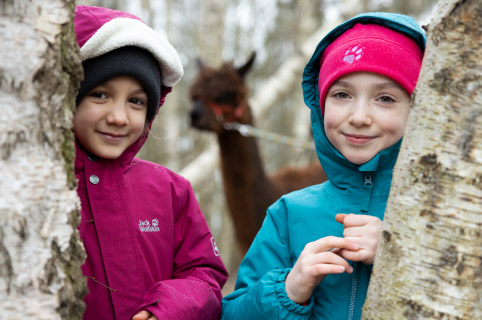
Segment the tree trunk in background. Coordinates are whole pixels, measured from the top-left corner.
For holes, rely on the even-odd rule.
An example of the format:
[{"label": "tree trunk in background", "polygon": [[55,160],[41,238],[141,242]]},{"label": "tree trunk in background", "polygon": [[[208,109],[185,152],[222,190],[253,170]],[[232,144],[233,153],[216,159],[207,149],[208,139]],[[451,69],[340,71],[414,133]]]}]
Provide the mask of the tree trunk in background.
[{"label": "tree trunk in background", "polygon": [[0,56],[0,299],[0,319],[81,319],[84,308],[82,299],[86,292],[86,286],[80,267],[86,257],[76,229],[79,219],[79,202],[75,188],[74,163],[75,153],[71,128],[72,112],[75,107],[74,99],[82,73],[72,24],[74,1],[64,0],[4,0],[0,5],[0,41],[1,45]]},{"label": "tree trunk in background", "polygon": [[391,192],[387,207],[381,239],[362,319],[482,319],[482,87],[482,51],[481,46],[482,24],[482,3],[478,0],[441,0],[428,32],[428,45],[401,152],[395,169]]}]

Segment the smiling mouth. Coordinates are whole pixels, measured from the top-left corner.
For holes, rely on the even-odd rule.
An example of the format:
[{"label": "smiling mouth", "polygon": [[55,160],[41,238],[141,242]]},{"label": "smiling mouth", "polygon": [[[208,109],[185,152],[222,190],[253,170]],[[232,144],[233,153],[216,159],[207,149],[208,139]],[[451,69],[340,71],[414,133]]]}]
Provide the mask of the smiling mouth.
[{"label": "smiling mouth", "polygon": [[353,144],[363,144],[371,141],[376,137],[359,135],[344,134],[345,137],[348,141],[349,142]]},{"label": "smiling mouth", "polygon": [[96,131],[104,138],[113,141],[118,141],[123,139],[123,138],[127,136],[124,134],[118,134],[106,132]]}]

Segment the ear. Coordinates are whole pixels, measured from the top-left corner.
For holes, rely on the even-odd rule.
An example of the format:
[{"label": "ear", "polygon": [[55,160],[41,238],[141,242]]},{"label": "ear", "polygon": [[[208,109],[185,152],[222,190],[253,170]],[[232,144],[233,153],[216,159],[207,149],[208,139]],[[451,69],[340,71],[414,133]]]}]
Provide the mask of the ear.
[{"label": "ear", "polygon": [[251,55],[247,62],[242,66],[238,68],[237,69],[238,74],[242,77],[244,77],[246,73],[250,70],[254,62],[256,56],[256,52],[254,50],[251,54]]},{"label": "ear", "polygon": [[198,67],[199,70],[202,70],[208,67],[199,57],[197,58],[196,59],[196,63]]}]

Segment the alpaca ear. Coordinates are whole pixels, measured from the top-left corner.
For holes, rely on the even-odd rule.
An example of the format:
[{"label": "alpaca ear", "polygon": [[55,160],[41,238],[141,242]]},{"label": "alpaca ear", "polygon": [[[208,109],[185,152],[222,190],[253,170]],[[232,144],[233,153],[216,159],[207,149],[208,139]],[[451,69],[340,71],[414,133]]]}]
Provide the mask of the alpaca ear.
[{"label": "alpaca ear", "polygon": [[256,52],[254,50],[251,54],[251,55],[247,62],[242,66],[238,68],[237,69],[238,74],[242,77],[244,77],[246,73],[250,70],[254,62],[256,56]]},{"label": "alpaca ear", "polygon": [[202,70],[207,68],[208,67],[199,57],[197,58],[196,59],[196,63],[198,67],[199,70]]}]

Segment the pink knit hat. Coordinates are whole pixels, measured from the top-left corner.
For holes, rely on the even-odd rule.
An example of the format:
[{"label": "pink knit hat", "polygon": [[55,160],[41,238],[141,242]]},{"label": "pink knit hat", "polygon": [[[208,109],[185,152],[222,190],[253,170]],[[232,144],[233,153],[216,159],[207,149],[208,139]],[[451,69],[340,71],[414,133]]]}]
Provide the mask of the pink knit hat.
[{"label": "pink knit hat", "polygon": [[321,58],[318,84],[321,110],[324,114],[324,103],[327,92],[331,85],[339,78],[349,73],[363,71],[377,73],[389,77],[399,84],[411,95],[417,81],[423,57],[423,52],[414,40],[409,37],[391,29],[379,25],[371,24],[366,25],[357,24],[341,35],[324,50]]}]

